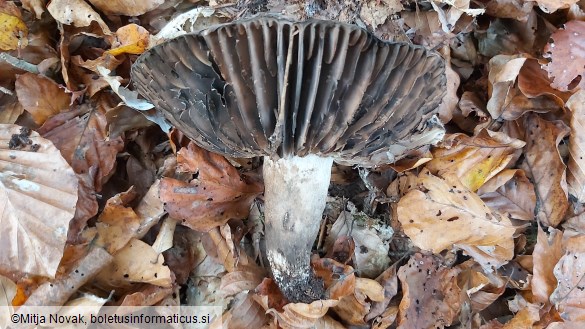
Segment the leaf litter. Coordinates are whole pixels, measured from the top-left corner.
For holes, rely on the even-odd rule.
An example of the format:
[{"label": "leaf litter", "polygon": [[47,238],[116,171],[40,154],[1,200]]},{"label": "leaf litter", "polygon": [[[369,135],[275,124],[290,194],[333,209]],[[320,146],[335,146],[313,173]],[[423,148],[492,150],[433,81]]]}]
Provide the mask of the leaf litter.
[{"label": "leaf litter", "polygon": [[[582,1],[441,0],[247,1],[196,1],[0,0],[0,196],[2,200],[0,251],[0,305],[129,305],[195,304],[222,305],[224,314],[210,327],[247,328],[579,328],[585,321],[583,276],[585,272],[585,171],[583,134],[585,5]],[[138,95],[129,80],[131,63],[145,50],[170,38],[261,12],[287,16],[293,19],[326,18],[359,25],[384,39],[418,44],[438,50],[448,63],[448,89],[439,114],[449,133],[431,150],[396,164],[369,170],[335,165],[329,199],[311,265],[326,286],[326,298],[309,304],[289,303],[270,278],[264,248],[261,168],[258,159],[227,159],[191,144]],[[0,327],[4,326],[10,314],[1,313]]]}]

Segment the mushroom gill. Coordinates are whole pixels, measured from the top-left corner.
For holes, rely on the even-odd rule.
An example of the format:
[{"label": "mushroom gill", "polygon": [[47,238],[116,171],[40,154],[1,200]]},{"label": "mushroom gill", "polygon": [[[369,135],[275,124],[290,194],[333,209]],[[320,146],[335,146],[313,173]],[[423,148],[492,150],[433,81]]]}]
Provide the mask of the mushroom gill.
[{"label": "mushroom gill", "polygon": [[359,27],[335,22],[314,20],[299,23],[266,15],[212,27],[197,33],[184,35],[168,41],[149,50],[136,61],[132,69],[132,79],[138,91],[159,109],[171,123],[203,148],[231,157],[264,157],[265,205],[267,252],[274,279],[290,302],[309,302],[322,297],[323,288],[309,266],[311,248],[317,234],[326,199],[332,162],[368,167],[395,162],[411,151],[437,142],[444,136],[444,130],[434,114],[445,93],[445,79],[444,62],[440,56],[419,46],[381,41]]}]

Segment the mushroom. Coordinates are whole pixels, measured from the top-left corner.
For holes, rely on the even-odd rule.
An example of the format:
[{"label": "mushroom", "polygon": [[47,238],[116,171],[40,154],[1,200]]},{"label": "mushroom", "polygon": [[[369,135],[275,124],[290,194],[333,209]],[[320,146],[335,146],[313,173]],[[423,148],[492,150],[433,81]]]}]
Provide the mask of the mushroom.
[{"label": "mushroom", "polygon": [[315,276],[310,266],[310,253],[320,226],[328,190],[332,163],[370,167],[395,162],[411,152],[437,142],[444,137],[444,129],[435,114],[445,92],[446,79],[443,59],[438,55],[416,45],[381,41],[357,26],[328,21],[312,20],[297,22],[269,16],[260,16],[212,27],[197,33],[183,35],[154,47],[139,57],[132,68],[132,79],[138,91],[158,108],[172,124],[203,148],[230,157],[263,157],[263,172],[265,187],[265,223],[266,251],[274,280],[290,302],[309,302],[323,298],[324,289],[321,280]]}]

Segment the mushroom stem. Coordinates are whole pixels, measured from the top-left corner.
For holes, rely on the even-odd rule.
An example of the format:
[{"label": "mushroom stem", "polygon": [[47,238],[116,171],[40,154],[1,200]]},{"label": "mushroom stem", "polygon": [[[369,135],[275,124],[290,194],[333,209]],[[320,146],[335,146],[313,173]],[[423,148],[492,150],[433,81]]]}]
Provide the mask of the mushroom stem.
[{"label": "mushroom stem", "polygon": [[314,276],[310,263],[311,249],[319,230],[322,214],[326,204],[326,200],[331,174],[332,158],[326,158],[313,155],[302,157],[293,156],[274,161],[268,157],[264,158],[263,172],[265,188],[265,227],[267,256],[270,263],[274,279],[282,292],[290,302],[301,302],[308,303],[322,298],[324,290],[322,281]]}]

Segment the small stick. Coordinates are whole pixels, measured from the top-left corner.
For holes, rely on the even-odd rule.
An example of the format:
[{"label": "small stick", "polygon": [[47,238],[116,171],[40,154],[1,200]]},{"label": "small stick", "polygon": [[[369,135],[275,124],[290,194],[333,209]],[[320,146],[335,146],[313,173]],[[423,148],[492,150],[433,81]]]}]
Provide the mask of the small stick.
[{"label": "small stick", "polygon": [[38,74],[39,72],[37,65],[32,64],[25,61],[17,58],[7,53],[2,52],[1,54],[0,52],[0,60],[2,60],[8,63],[16,68],[24,70],[29,72],[32,73]]}]

